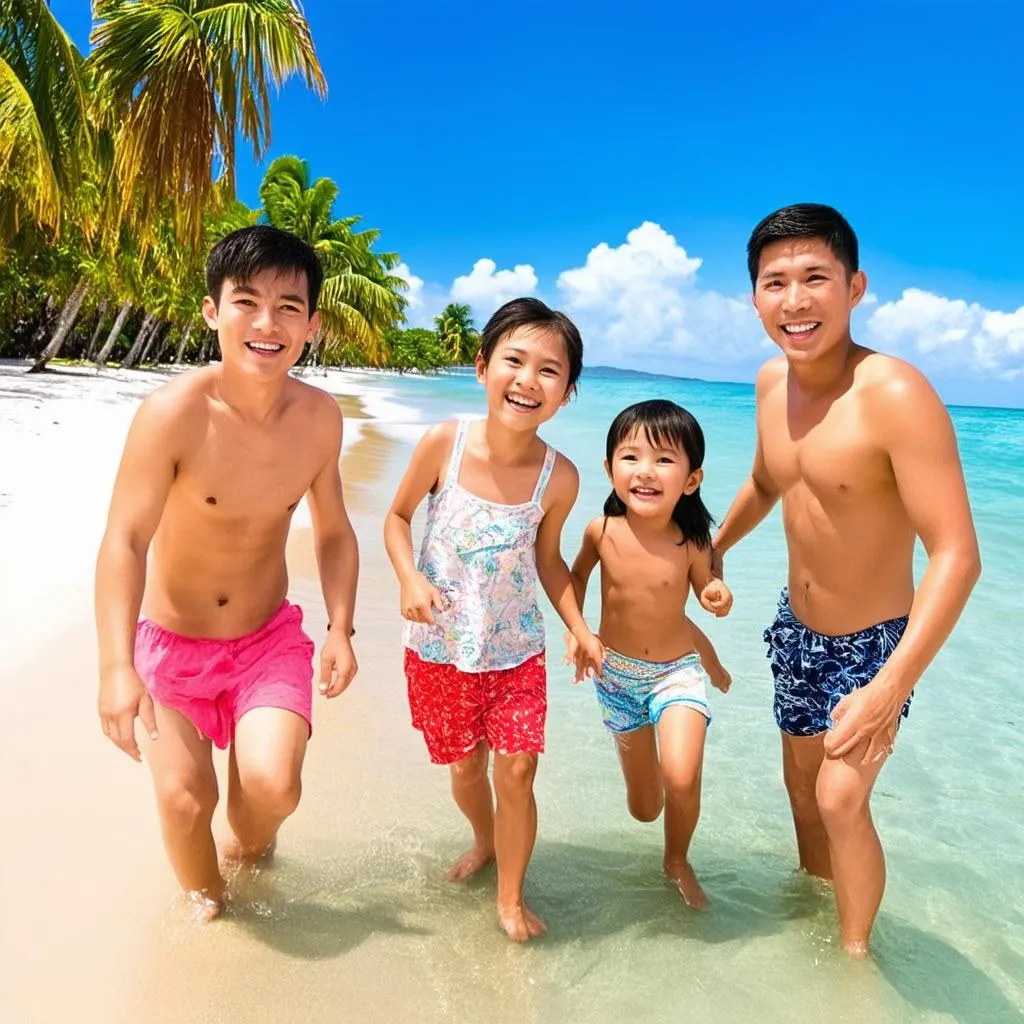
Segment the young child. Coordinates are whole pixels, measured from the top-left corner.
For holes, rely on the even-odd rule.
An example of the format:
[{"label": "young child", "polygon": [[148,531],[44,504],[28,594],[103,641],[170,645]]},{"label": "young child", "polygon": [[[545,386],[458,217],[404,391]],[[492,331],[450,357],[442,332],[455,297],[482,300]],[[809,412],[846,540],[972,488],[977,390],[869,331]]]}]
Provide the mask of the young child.
[{"label": "young child", "polygon": [[[654,821],[665,806],[664,869],[689,906],[706,909],[709,902],[688,861],[688,849],[699,815],[703,750],[710,713],[705,692],[708,681],[725,693],[731,681],[706,636],[682,613],[691,586],[705,609],[720,617],[729,613],[733,597],[723,582],[712,576],[710,534],[712,519],[699,494],[705,448],[702,430],[690,413],[669,401],[653,399],[624,409],[613,421],[607,439],[605,468],[614,487],[601,516],[588,525],[572,571],[578,603],[582,609],[587,582],[596,564],[601,563],[601,613],[599,637],[606,650],[603,667],[594,681],[606,728],[615,736],[626,786],[629,812],[640,821]],[[587,673],[577,638],[568,636],[569,658],[577,661],[577,681]]]},{"label": "young child", "polygon": [[[467,878],[496,858],[498,878],[497,908],[500,925],[514,942],[543,934],[545,925],[523,900],[523,883],[537,833],[533,784],[539,754],[543,752],[546,709],[545,635],[535,587],[538,578],[578,645],[580,663],[588,672],[599,668],[603,651],[581,616],[568,567],[560,554],[560,532],[579,492],[576,467],[537,437],[537,430],[570,399],[582,368],[582,339],[569,318],[530,297],[502,305],[484,328],[475,370],[487,397],[487,418],[481,422],[446,422],[429,429],[417,448],[385,521],[386,548],[401,585],[401,612],[404,618],[405,667],[413,725],[423,733],[432,763],[450,765],[452,795],[473,829],[473,845],[448,870],[452,881]],[[411,521],[417,507],[429,492],[427,520],[418,564],[413,561]],[[490,752],[494,752],[495,809],[487,773]]]}]

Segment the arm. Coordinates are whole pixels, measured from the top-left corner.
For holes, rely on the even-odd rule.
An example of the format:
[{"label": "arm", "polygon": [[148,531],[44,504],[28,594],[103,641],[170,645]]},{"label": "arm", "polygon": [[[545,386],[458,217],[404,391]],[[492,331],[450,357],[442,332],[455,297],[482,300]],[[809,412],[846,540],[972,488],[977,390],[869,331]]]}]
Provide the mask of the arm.
[{"label": "arm", "polygon": [[308,493],[317,562],[329,622],[328,637],[321,651],[320,691],[330,698],[336,696],[347,688],[358,670],[351,643],[359,564],[358,542],[345,508],[339,466],[343,429],[342,413],[332,399],[325,407],[324,429],[329,439],[326,461],[313,481]]},{"label": "arm", "polygon": [[416,509],[438,482],[443,461],[452,449],[455,425],[448,423],[429,428],[417,447],[385,518],[384,529],[385,548],[401,586],[401,614],[410,621],[429,623],[433,620],[432,608],[443,610],[444,602],[438,591],[417,571],[413,554],[411,521]]},{"label": "arm", "polygon": [[141,759],[134,732],[134,718],[139,716],[152,739],[157,735],[152,702],[133,666],[135,634],[145,586],[147,551],[163,512],[175,474],[176,457],[184,423],[180,396],[158,392],[145,400],[132,420],[115,483],[106,527],[97,558],[95,586],[95,611],[99,656],[99,711],[105,735],[137,761]]},{"label": "arm", "polygon": [[856,702],[846,697],[833,715],[836,726],[826,739],[826,751],[830,757],[843,757],[870,739],[863,761],[870,761],[892,746],[899,710],[954,627],[981,572],[980,556],[951,419],[936,393],[916,370],[900,362],[888,380],[867,399],[869,420],[882,426],[897,488],[911,524],[927,550],[928,566],[915,593],[905,634],[886,663]]},{"label": "arm", "polygon": [[714,552],[712,548],[699,549],[689,543],[689,579],[694,592],[703,608],[717,617],[722,617],[728,614],[732,607],[733,599],[730,589],[714,570],[713,565]]},{"label": "arm", "polygon": [[589,578],[599,561],[599,556],[597,544],[597,536],[601,520],[595,519],[586,527],[580,548],[570,572],[575,596],[578,608],[582,611],[584,607],[586,591]]},{"label": "arm", "polygon": [[547,595],[578,646],[577,667],[600,675],[603,652],[600,642],[589,629],[582,615],[574,579],[562,557],[560,547],[561,531],[578,495],[579,477],[575,467],[560,456],[547,491],[552,500],[538,530],[536,545],[536,560],[538,577]]},{"label": "arm", "polygon": [[[721,565],[724,554],[757,526],[769,513],[779,498],[779,491],[766,468],[760,426],[759,422],[757,428],[755,454],[751,474],[741,486],[714,538],[712,564],[716,575],[721,576]],[[772,361],[760,369],[756,384],[756,400],[759,407],[766,391],[778,382],[780,370]]]}]

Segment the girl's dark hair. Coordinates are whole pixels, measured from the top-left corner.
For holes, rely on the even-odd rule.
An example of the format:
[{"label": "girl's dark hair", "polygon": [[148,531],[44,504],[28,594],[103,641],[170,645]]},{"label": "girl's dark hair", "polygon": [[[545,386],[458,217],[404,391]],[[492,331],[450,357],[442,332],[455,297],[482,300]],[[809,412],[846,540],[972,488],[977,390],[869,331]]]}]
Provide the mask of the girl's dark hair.
[{"label": "girl's dark hair", "polygon": [[[615,449],[641,429],[652,446],[678,448],[685,452],[692,472],[702,467],[705,454],[705,439],[700,426],[691,413],[671,401],[657,399],[636,403],[620,412],[610,426],[606,444],[606,458],[611,468]],[[714,520],[701,499],[699,485],[692,493],[682,495],[673,510],[672,519],[682,532],[682,543],[690,542],[702,550],[711,546],[711,530]],[[604,506],[604,516],[623,516],[626,512],[626,506],[613,489]]]},{"label": "girl's dark hair", "polygon": [[583,344],[579,330],[566,314],[552,309],[539,299],[531,297],[512,299],[499,308],[489,319],[482,332],[479,355],[487,365],[500,339],[520,328],[534,326],[547,327],[561,337],[565,345],[568,363],[568,390],[573,391],[582,371],[583,355]]}]

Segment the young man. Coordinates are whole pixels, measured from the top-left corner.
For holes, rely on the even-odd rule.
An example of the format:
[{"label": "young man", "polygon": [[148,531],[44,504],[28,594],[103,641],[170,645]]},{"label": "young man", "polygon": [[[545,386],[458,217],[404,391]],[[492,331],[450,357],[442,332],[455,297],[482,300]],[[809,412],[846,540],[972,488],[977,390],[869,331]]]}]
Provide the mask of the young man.
[{"label": "young man", "polygon": [[152,771],[165,845],[179,882],[207,920],[220,913],[225,891],[210,824],[219,794],[210,745],[229,746],[228,819],[234,834],[224,855],[231,860],[254,860],[272,852],[278,828],[299,803],[301,766],[310,732],[313,642],[301,631],[302,610],[287,602],[286,542],[292,511],[308,495],[321,580],[331,625],[321,655],[319,692],[333,698],[347,687],[358,669],[350,641],[358,566],[358,545],[344,506],[339,466],[343,419],[333,398],[288,376],[320,322],[315,309],[324,274],[313,250],[292,234],[258,225],[235,232],[216,244],[208,259],[203,317],[218,337],[223,362],[183,374],[148,397],[139,408],[127,438],[97,564],[96,609],[100,663],[99,711],[105,735],[134,759],[141,760],[134,720],[138,716],[147,734],[141,748]]},{"label": "young man", "polygon": [[[762,520],[780,497],[789,555],[788,588],[782,592],[777,617],[765,633],[775,682],[775,718],[782,732],[784,777],[794,817],[801,868],[834,882],[843,945],[850,954],[864,957],[885,887],[885,858],[868,809],[872,787],[895,743],[899,721],[908,714],[912,690],[954,626],[981,571],[978,549],[951,420],[934,390],[913,366],[854,344],[850,332],[851,311],[863,297],[868,281],[858,266],[857,238],[843,216],[827,206],[803,204],[776,211],[756,227],[747,246],[754,305],[767,333],[783,352],[762,367],[756,381],[757,444],[751,476],[740,490],[713,542],[719,559]],[[928,552],[928,567],[915,592],[912,555],[919,536]]]}]

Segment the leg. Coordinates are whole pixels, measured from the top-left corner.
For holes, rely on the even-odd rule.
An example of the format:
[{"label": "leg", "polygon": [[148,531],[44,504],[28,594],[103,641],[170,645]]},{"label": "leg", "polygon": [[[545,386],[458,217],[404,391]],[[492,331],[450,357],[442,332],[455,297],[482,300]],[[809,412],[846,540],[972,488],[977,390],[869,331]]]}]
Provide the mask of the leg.
[{"label": "leg", "polygon": [[277,832],[281,824],[297,807],[301,793],[301,769],[309,735],[309,725],[302,716],[279,708],[257,707],[246,712],[238,721],[229,761],[228,821],[235,836],[224,852],[228,859],[255,860],[272,852]]},{"label": "leg", "polygon": [[812,736],[794,736],[782,731],[783,771],[795,826],[800,867],[809,873],[826,880],[832,880],[832,869],[828,838],[819,808],[816,792],[819,772],[824,757],[823,734]]},{"label": "leg", "polygon": [[494,779],[496,795],[496,807],[494,837],[498,874],[498,914],[501,925],[511,940],[523,941],[541,934],[546,930],[542,921],[526,904],[523,898],[523,886],[527,868],[534,846],[537,828],[537,813],[533,790],[538,758],[536,754],[495,755]]},{"label": "leg", "polygon": [[198,734],[194,725],[178,712],[155,702],[155,710],[159,737],[157,741],[144,740],[144,754],[152,774],[165,847],[174,872],[183,890],[201,904],[201,917],[207,920],[219,914],[226,884],[219,869],[211,822],[218,798],[217,781],[211,754],[211,742]]},{"label": "leg", "polygon": [[863,765],[852,765],[843,760],[824,759],[817,780],[817,801],[828,838],[834,877],[834,884],[842,941],[847,952],[858,957],[867,956],[870,933],[883,896],[886,874],[883,850],[871,817],[869,803],[871,792],[885,760]]},{"label": "leg", "polygon": [[473,830],[473,847],[454,861],[446,876],[452,881],[461,881],[474,875],[494,859],[494,818],[492,793],[488,775],[489,747],[482,740],[471,755],[450,765],[452,795],[457,805],[468,820]]},{"label": "leg", "polygon": [[689,863],[688,854],[690,843],[700,815],[703,753],[708,725],[705,714],[681,704],[667,706],[661,715],[657,727],[665,795],[665,843],[664,866],[666,873],[677,886],[687,905],[699,909],[707,909],[709,902]]},{"label": "leg", "polygon": [[664,793],[654,729],[650,724],[629,732],[614,734],[626,788],[627,806],[630,814],[639,821],[648,822],[655,821],[663,809]]}]

